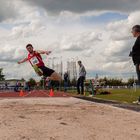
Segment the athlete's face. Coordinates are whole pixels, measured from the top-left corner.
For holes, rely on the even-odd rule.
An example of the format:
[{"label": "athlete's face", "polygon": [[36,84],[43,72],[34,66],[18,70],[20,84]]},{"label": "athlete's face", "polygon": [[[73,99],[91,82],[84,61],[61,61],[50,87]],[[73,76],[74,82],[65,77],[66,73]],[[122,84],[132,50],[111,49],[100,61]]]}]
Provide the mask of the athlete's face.
[{"label": "athlete's face", "polygon": [[29,46],[26,48],[29,53],[32,53],[33,51],[33,47],[31,46]]}]

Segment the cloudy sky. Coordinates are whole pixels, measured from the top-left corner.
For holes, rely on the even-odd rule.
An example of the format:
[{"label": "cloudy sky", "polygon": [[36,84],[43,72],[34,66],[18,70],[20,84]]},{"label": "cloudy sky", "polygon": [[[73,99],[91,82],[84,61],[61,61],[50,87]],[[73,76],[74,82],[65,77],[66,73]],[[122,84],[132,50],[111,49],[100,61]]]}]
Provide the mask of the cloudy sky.
[{"label": "cloudy sky", "polygon": [[135,40],[131,34],[131,27],[136,24],[140,24],[140,12],[139,8],[140,2],[139,0],[71,0],[0,0],[0,67],[4,68],[4,73],[7,79],[12,78],[22,78],[28,79],[29,77],[33,77],[37,78],[28,62],[21,65],[19,65],[15,62],[27,56],[27,53],[25,48],[26,44],[31,43],[33,44],[34,48],[38,49],[51,50],[52,54],[48,58],[44,55],[44,60],[46,64],[51,63],[51,58],[55,57],[55,63],[58,63],[62,58],[64,65],[66,65],[66,61],[75,59],[76,60],[81,59],[88,72],[87,76],[89,77],[99,73],[99,75],[112,75],[115,77],[119,77],[123,76],[132,77],[132,73],[134,72],[134,68],[130,57],[129,59],[128,55],[131,49]]}]

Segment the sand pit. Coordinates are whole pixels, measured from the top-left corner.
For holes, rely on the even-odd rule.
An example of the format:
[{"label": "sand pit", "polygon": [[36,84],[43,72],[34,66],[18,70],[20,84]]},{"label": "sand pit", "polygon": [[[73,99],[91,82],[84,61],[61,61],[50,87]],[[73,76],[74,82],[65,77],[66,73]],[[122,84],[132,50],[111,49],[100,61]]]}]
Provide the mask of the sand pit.
[{"label": "sand pit", "polygon": [[8,99],[4,98],[0,98],[0,140],[140,140],[140,113],[132,111],[121,109],[106,105],[94,103],[70,97],[66,98],[62,97],[48,98],[34,98],[14,98]]}]

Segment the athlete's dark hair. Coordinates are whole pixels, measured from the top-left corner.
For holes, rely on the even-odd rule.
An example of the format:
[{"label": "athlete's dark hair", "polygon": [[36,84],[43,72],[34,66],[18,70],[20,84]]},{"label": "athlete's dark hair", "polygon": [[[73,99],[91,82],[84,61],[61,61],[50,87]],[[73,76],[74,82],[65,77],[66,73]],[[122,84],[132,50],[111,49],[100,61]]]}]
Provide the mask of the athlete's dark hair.
[{"label": "athlete's dark hair", "polygon": [[132,30],[134,30],[136,32],[140,32],[140,25],[136,25],[134,26],[133,26]]},{"label": "athlete's dark hair", "polygon": [[79,59],[78,63],[82,63]]},{"label": "athlete's dark hair", "polygon": [[30,46],[33,48],[32,44],[28,44],[27,43],[26,48]]}]

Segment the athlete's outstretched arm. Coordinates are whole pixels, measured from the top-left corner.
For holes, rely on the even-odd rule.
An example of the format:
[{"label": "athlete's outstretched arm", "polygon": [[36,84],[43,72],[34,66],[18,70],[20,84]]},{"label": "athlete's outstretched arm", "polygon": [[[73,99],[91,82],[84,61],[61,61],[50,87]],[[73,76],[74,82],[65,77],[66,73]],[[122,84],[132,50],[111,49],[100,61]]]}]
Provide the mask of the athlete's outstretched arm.
[{"label": "athlete's outstretched arm", "polygon": [[24,62],[28,61],[28,58],[24,58],[23,60],[18,61],[18,64],[24,63]]},{"label": "athlete's outstretched arm", "polygon": [[38,52],[40,54],[46,54],[48,55],[52,52],[50,51],[38,50],[35,51]]}]

